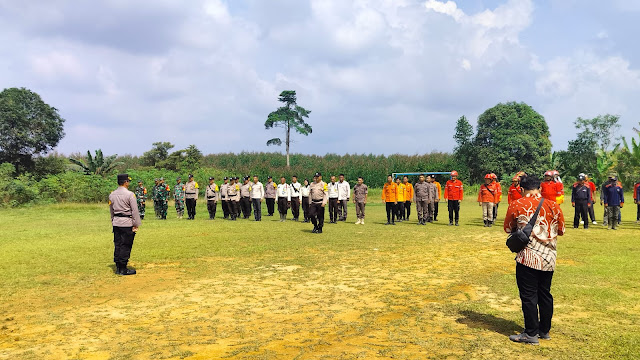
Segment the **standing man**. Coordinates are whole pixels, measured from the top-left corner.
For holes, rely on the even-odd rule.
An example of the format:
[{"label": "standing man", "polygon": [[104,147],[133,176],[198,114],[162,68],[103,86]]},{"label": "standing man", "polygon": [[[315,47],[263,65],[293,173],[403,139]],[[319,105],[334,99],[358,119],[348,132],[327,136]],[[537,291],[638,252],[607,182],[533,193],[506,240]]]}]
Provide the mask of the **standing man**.
[{"label": "standing man", "polygon": [[330,224],[334,224],[337,223],[338,215],[338,200],[339,194],[338,189],[338,185],[335,180],[337,179],[333,175],[330,177],[331,181],[327,186],[328,188],[329,206]]},{"label": "standing man", "polygon": [[240,188],[241,203],[240,203],[244,219],[249,219],[251,212],[251,193],[250,191],[251,185],[249,181],[249,176],[245,176],[243,179],[243,183]]},{"label": "standing man", "polygon": [[237,193],[234,201],[236,202],[235,209],[236,207],[236,218],[240,218],[242,211],[241,194],[241,190],[240,190],[242,185],[239,181],[239,177],[236,176],[234,179],[234,183],[236,187]]},{"label": "standing man", "polygon": [[286,183],[286,179],[283,175],[280,180],[280,184],[277,185],[276,194],[276,199],[278,206],[278,210],[280,214],[280,221],[283,222],[286,220],[287,211],[291,201],[291,193],[290,186]]},{"label": "standing man", "polygon": [[416,205],[417,216],[418,220],[418,225],[425,225],[428,217],[428,211],[430,199],[430,191],[428,183],[425,180],[425,175],[421,174],[419,177],[418,181],[414,187],[414,201]]},{"label": "standing man", "polygon": [[223,182],[223,183],[220,187],[219,192],[222,205],[223,215],[224,219],[228,219],[229,217],[228,193],[228,188],[229,186],[228,181],[228,177],[224,177]]},{"label": "standing man", "polygon": [[623,189],[617,181],[617,174],[609,174],[609,181],[605,184],[604,191],[604,204],[605,208],[608,208],[608,229],[617,230],[617,226],[619,223],[619,218],[620,210],[624,205],[624,200]]},{"label": "standing man", "polygon": [[273,181],[271,176],[268,176],[267,180],[268,180],[265,186],[265,200],[267,207],[268,212],[267,216],[273,216],[274,212],[276,193],[277,186]]},{"label": "standing man", "polygon": [[199,187],[198,183],[194,181],[194,178],[192,174],[189,174],[188,178],[189,178],[188,182],[185,185],[185,199],[188,215],[188,220],[195,220],[196,210],[196,204],[198,197]]},{"label": "standing man", "polygon": [[[605,198],[605,194],[606,186],[613,181],[612,179],[612,175],[610,174],[609,173],[608,180],[603,183],[601,187],[600,200],[600,205],[604,205],[606,202]],[[607,227],[609,223],[609,208],[606,206],[604,206],[603,223],[603,227]]]},{"label": "standing man", "polygon": [[634,191],[633,195],[634,199],[634,203],[637,204],[637,218],[636,223],[640,223],[640,182],[639,182],[634,185]]},{"label": "standing man", "polygon": [[[557,236],[564,234],[565,228],[564,217],[559,205],[554,201],[545,200],[542,205],[527,246],[516,255],[516,279],[521,301],[524,318],[524,331],[518,335],[511,335],[509,339],[515,342],[533,344],[539,344],[539,339],[547,340],[551,339],[549,334],[553,312],[553,298],[550,292],[551,283],[556,264],[557,250]],[[536,209],[543,199],[539,192],[540,182],[535,176],[523,176],[521,180],[521,186],[524,192],[524,197],[513,202],[508,208],[504,223],[504,230],[509,234],[526,226],[533,215],[532,209]]]},{"label": "standing man", "polygon": [[365,211],[365,207],[367,202],[368,196],[368,187],[363,182],[363,177],[358,177],[357,183],[354,187],[353,191],[354,195],[354,203],[356,208],[356,212],[357,220],[355,224],[359,224],[364,225]]},{"label": "standing man", "polygon": [[301,191],[302,185],[298,182],[296,174],[292,177],[292,181],[290,185],[291,199],[291,207],[293,219],[294,221],[298,221],[299,217],[299,212],[300,206],[302,199],[302,195]]},{"label": "standing man", "polygon": [[387,182],[384,184],[382,192],[382,201],[385,203],[387,216],[387,221],[385,225],[395,225],[395,219],[397,200],[397,184],[393,182],[393,178],[392,175],[387,175]]},{"label": "standing man", "polygon": [[590,205],[588,209],[590,219],[593,225],[597,225],[596,218],[595,220],[594,204],[597,188],[594,182],[592,181],[591,180],[589,176],[585,175],[586,181],[587,179],[586,185],[590,188],[591,192],[591,201]]},{"label": "standing man", "polygon": [[455,214],[455,226],[459,226],[459,216],[460,204],[463,199],[463,191],[464,193],[463,183],[457,179],[459,173],[455,170],[451,172],[451,179],[445,184],[445,188],[444,197],[448,204],[449,222],[449,226],[453,226],[454,216]]},{"label": "standing man", "polygon": [[401,181],[400,176],[395,179],[397,191],[397,197],[396,195],[397,200],[396,209],[396,217],[398,222],[402,222],[404,219],[405,187],[403,183]]},{"label": "standing man", "polygon": [[586,178],[582,173],[578,177],[577,182],[573,184],[572,191],[571,201],[572,205],[575,209],[574,220],[574,229],[578,229],[580,222],[581,217],[583,222],[585,229],[588,229],[589,222],[588,219],[588,209],[591,204],[592,195],[589,187],[585,183]]},{"label": "standing man", "polygon": [[480,188],[478,196],[478,204],[482,207],[484,224],[485,227],[491,227],[493,223],[493,214],[494,204],[497,200],[497,194],[495,186],[493,184],[493,180],[491,174],[486,174],[484,178],[485,182]]},{"label": "standing man", "polygon": [[168,204],[168,198],[170,191],[170,187],[165,184],[165,180],[161,176],[158,191],[158,196],[160,211],[160,219],[167,220]]},{"label": "standing man", "polygon": [[160,214],[161,210],[160,207],[160,203],[158,199],[158,191],[160,182],[159,178],[155,178],[154,181],[154,186],[152,190],[152,197],[154,205],[154,213],[157,219],[160,219]]},{"label": "standing man", "polygon": [[558,187],[553,177],[553,172],[550,170],[545,172],[544,176],[544,180],[541,184],[541,194],[545,199],[556,202],[557,200],[557,191]]},{"label": "standing man", "polygon": [[136,200],[135,194],[128,190],[130,182],[129,174],[119,174],[117,177],[118,188],[109,194],[109,206],[112,225],[112,229],[114,236],[114,260],[116,267],[116,274],[121,275],[131,275],[136,274],[135,270],[127,268],[135,235],[141,223]]},{"label": "standing man", "polygon": [[302,202],[302,206],[304,218],[304,223],[306,223],[310,222],[309,210],[310,204],[310,185],[308,179],[305,179],[303,185],[301,189]]},{"label": "standing man", "polygon": [[439,203],[442,198],[442,188],[440,183],[436,180],[435,175],[432,175],[433,181],[433,183],[436,187],[437,191],[436,196],[437,194],[437,197],[434,203],[434,216],[432,220],[437,221],[438,216],[439,212]]},{"label": "standing man", "polygon": [[520,183],[520,177],[516,175],[512,179],[512,185],[509,187],[508,192],[508,203],[509,205],[513,202],[523,197],[522,196],[522,195]]},{"label": "standing man", "polygon": [[239,187],[236,183],[236,177],[231,177],[231,181],[227,189],[228,208],[229,212],[229,216],[230,220],[235,221],[238,215],[238,211],[237,207],[239,202]]},{"label": "standing man", "polygon": [[428,195],[426,212],[427,210],[427,217],[426,222],[433,223],[435,216],[435,205],[437,201],[438,197],[437,192],[438,194],[437,188],[434,183],[435,181],[435,175],[428,175],[426,179]]},{"label": "standing man", "polygon": [[339,175],[338,190],[338,211],[337,215],[338,221],[346,221],[347,215],[347,210],[348,202],[350,198],[351,194],[351,190],[350,185],[345,179],[344,173]]},{"label": "standing man", "polygon": [[564,186],[559,173],[557,170],[552,170],[552,176],[556,183],[556,193],[557,191],[556,200],[557,204],[560,205],[564,202]]},{"label": "standing man", "polygon": [[496,203],[494,203],[493,216],[493,221],[494,223],[497,217],[498,209],[500,203],[502,199],[502,188],[500,183],[496,174],[492,173],[491,174],[492,178],[494,187],[496,190]]},{"label": "standing man", "polygon": [[253,175],[253,183],[250,188],[251,194],[251,201],[253,206],[254,216],[255,221],[261,221],[262,211],[261,213],[262,208],[261,205],[262,201],[265,196],[265,192],[263,184],[259,180],[257,175]]},{"label": "standing man", "polygon": [[176,183],[174,190],[174,196],[175,206],[177,214],[177,219],[182,219],[183,217],[185,206],[185,186],[181,182],[181,178],[177,176]]},{"label": "standing man", "polygon": [[327,184],[323,182],[321,173],[316,172],[314,176],[314,180],[310,187],[310,192],[309,199],[310,197],[309,213],[310,219],[314,226],[312,233],[322,233],[324,222],[324,213],[325,207],[328,201],[328,188]]},{"label": "standing man", "polygon": [[143,185],[143,184],[142,180],[138,180],[138,185],[135,190],[136,199],[137,201],[137,205],[141,220],[145,219],[144,218],[145,212],[145,202],[146,198],[147,190]]},{"label": "standing man", "polygon": [[207,201],[207,208],[209,215],[209,220],[214,220],[215,218],[217,208],[217,204],[219,193],[219,187],[214,183],[215,178],[210,176],[209,180],[209,184],[207,186],[205,194]]},{"label": "standing man", "polygon": [[414,195],[414,189],[413,185],[409,182],[408,176],[405,175],[403,178],[403,183],[405,187],[405,197],[404,195],[405,200],[404,209],[405,213],[403,215],[404,219],[409,220],[409,218],[411,211],[411,202],[413,201]]}]

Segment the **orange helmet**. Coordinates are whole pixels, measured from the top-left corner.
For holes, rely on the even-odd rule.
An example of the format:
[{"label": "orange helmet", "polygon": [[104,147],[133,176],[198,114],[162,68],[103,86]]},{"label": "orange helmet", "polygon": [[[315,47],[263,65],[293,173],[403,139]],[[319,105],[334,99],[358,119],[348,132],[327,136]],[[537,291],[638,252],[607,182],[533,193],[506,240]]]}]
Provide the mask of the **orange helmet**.
[{"label": "orange helmet", "polygon": [[549,170],[550,171],[546,171],[544,174],[544,176],[553,176],[553,172]]},{"label": "orange helmet", "polygon": [[498,176],[494,173],[489,174],[491,175],[492,179],[496,179],[496,181],[498,177],[496,177]]},{"label": "orange helmet", "polygon": [[451,176],[458,176],[458,172],[454,170],[455,171],[451,171]]},{"label": "orange helmet", "polygon": [[491,174],[486,174],[484,178],[487,179],[492,179],[493,178]]},{"label": "orange helmet", "polygon": [[559,175],[559,172],[557,170],[553,170],[551,171],[552,175],[555,175],[553,176],[558,175]]},{"label": "orange helmet", "polygon": [[516,175],[516,177],[515,175],[512,179],[512,182],[518,182],[520,181],[520,177]]}]

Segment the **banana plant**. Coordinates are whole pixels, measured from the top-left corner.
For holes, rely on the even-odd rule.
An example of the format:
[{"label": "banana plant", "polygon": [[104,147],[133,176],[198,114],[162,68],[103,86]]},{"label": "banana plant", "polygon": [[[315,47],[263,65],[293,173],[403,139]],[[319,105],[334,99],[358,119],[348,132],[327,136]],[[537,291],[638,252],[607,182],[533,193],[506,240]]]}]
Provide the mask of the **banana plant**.
[{"label": "banana plant", "polygon": [[95,150],[95,157],[91,155],[91,151],[87,151],[87,158],[86,163],[83,159],[75,158],[68,159],[74,164],[76,169],[78,169],[88,175],[92,174],[106,176],[114,170],[118,166],[124,164],[121,162],[116,162],[117,154],[106,157],[103,156],[101,149]]}]

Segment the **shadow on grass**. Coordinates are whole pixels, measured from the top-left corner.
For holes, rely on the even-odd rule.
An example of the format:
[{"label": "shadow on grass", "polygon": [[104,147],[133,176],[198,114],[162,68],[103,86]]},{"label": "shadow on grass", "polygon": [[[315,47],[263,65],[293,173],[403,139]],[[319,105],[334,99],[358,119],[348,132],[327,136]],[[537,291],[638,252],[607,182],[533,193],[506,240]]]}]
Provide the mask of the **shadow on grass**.
[{"label": "shadow on grass", "polygon": [[455,321],[472,328],[483,329],[499,333],[506,336],[518,333],[518,332],[522,331],[522,326],[513,321],[497,317],[493,315],[480,313],[468,310],[466,310],[459,312],[462,316]]}]

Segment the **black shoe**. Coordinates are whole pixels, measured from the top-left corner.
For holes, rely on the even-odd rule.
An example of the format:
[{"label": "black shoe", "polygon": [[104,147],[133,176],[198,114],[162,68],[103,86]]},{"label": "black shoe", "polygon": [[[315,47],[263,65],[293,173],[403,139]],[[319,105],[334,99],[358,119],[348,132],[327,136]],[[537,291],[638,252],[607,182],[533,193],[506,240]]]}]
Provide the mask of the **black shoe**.
[{"label": "black shoe", "polygon": [[125,265],[124,267],[119,267],[116,273],[116,274],[125,276],[128,275],[134,275],[136,274],[136,270],[132,269],[128,269]]},{"label": "black shoe", "polygon": [[491,221],[488,222],[488,227],[492,227],[493,222]]},{"label": "black shoe", "polygon": [[388,222],[383,225],[392,225],[390,224],[392,223]]},{"label": "black shoe", "polygon": [[511,335],[510,334],[509,339],[514,342],[523,343],[533,345],[539,345],[538,335],[531,336],[523,332],[523,333],[516,335]]},{"label": "black shoe", "polygon": [[418,225],[422,225],[423,224],[421,219],[417,224]]},{"label": "black shoe", "polygon": [[320,228],[322,227],[318,228],[317,233],[320,234],[322,233],[322,228]]},{"label": "black shoe", "polygon": [[459,224],[457,220],[455,223],[455,226],[459,226]]},{"label": "black shoe", "polygon": [[551,340],[551,338],[549,333],[545,333],[539,332],[539,334],[538,336],[540,340]]},{"label": "black shoe", "polygon": [[317,233],[318,231],[316,227],[314,227],[312,231],[312,233]]},{"label": "black shoe", "polygon": [[144,220],[144,215],[139,216],[141,217],[141,220]]},{"label": "black shoe", "polygon": [[394,222],[392,222],[391,225],[396,225],[396,223]]},{"label": "black shoe", "polygon": [[453,226],[454,225],[453,222],[449,222],[449,226]]}]

